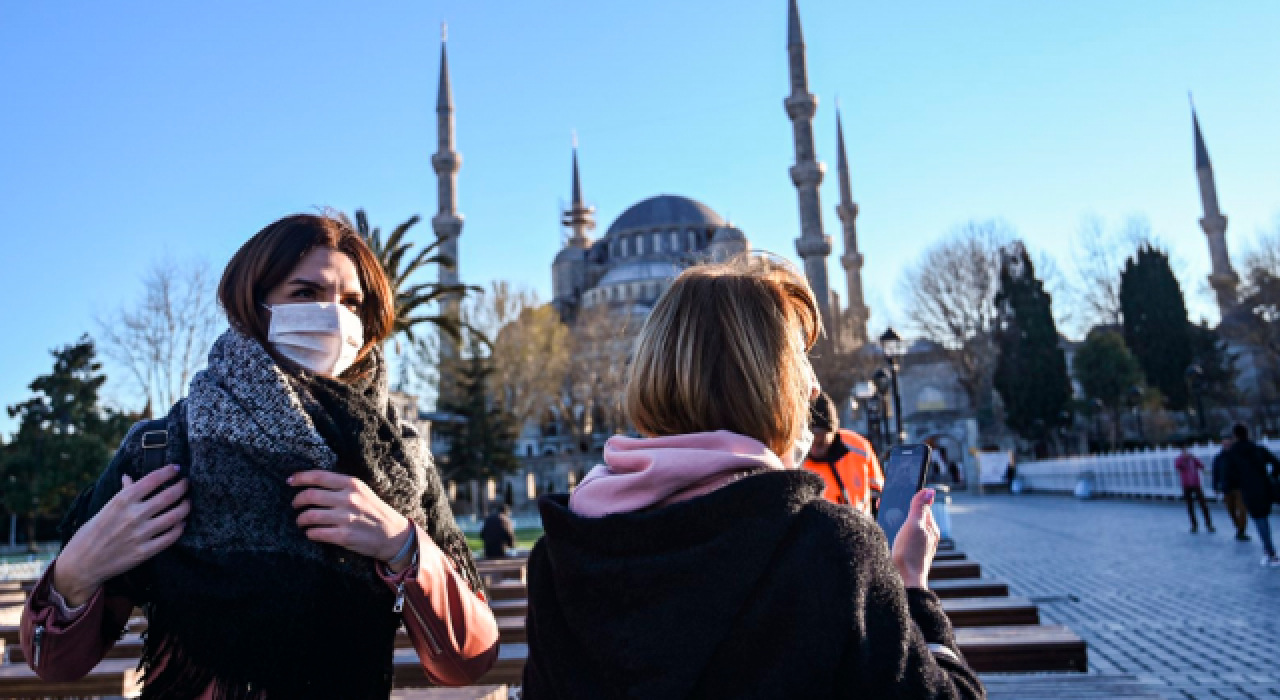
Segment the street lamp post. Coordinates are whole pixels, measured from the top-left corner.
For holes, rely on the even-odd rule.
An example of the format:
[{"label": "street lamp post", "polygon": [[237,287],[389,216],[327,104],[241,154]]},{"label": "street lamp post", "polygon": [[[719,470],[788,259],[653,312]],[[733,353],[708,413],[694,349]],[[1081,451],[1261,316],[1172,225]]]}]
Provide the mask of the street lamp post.
[{"label": "street lamp post", "polygon": [[1106,404],[1100,399],[1096,398],[1090,402],[1090,406],[1094,414],[1094,422],[1099,448],[1102,448],[1104,438],[1102,422],[1102,418]]},{"label": "street lamp post", "polygon": [[1134,385],[1129,390],[1128,395],[1135,419],[1138,430],[1138,435],[1141,442],[1146,442],[1144,427],[1141,412],[1141,402],[1144,392],[1140,386]]},{"label": "street lamp post", "polygon": [[879,399],[880,431],[881,436],[886,446],[890,446],[894,443],[891,438],[888,422],[890,412],[895,409],[890,400],[890,394],[892,390],[892,380],[889,373],[883,368],[879,368],[873,375],[873,381],[878,390],[877,398]]},{"label": "street lamp post", "polygon": [[1196,401],[1196,411],[1198,415],[1199,431],[1202,438],[1207,436],[1206,416],[1203,408],[1204,370],[1197,364],[1194,363],[1187,368],[1185,374]]},{"label": "street lamp post", "polygon": [[900,396],[898,380],[899,362],[905,354],[905,346],[901,338],[892,328],[888,328],[880,338],[880,345],[886,357],[890,375],[893,395],[896,433],[896,438],[899,444],[906,442],[906,437],[902,422],[903,418],[902,414],[903,410]]}]

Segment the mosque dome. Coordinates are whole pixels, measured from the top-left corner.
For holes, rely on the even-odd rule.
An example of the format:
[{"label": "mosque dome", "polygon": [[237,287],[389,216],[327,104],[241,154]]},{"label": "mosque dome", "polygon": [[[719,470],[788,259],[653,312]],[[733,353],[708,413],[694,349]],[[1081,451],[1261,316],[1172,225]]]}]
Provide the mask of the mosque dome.
[{"label": "mosque dome", "polygon": [[723,226],[725,222],[714,210],[698,201],[678,195],[658,195],[638,202],[621,214],[608,229],[606,236],[612,236],[618,233],[680,227],[692,227],[702,229],[715,229]]}]

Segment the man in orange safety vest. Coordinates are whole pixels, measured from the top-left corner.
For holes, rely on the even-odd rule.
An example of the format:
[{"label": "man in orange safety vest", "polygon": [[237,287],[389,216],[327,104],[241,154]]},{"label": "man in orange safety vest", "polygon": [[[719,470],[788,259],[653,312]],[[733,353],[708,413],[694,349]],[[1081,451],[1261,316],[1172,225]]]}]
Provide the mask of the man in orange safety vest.
[{"label": "man in orange safety vest", "polygon": [[810,429],[814,436],[814,441],[802,466],[821,477],[825,485],[823,497],[833,503],[847,504],[864,513],[873,514],[884,484],[884,476],[873,448],[868,440],[853,431],[840,429],[838,414],[833,400],[824,392],[813,401],[810,408]]}]

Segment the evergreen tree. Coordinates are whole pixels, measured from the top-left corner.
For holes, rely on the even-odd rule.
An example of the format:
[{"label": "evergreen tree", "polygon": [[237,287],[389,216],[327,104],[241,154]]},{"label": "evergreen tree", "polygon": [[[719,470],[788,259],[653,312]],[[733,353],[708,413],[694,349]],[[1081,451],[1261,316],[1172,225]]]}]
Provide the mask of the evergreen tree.
[{"label": "evergreen tree", "polygon": [[1120,298],[1123,320],[1125,343],[1141,366],[1148,383],[1159,390],[1168,400],[1170,409],[1185,409],[1189,401],[1185,372],[1193,360],[1191,329],[1180,285],[1173,273],[1166,253],[1146,244],[1127,260],[1121,276]]},{"label": "evergreen tree", "polygon": [[1123,403],[1131,388],[1142,384],[1141,366],[1127,348],[1121,335],[1110,331],[1095,331],[1090,333],[1077,350],[1072,363],[1073,374],[1089,399],[1100,401],[1111,416],[1113,429],[1112,443],[1115,443],[1114,427],[1119,425],[1120,413]]},{"label": "evergreen tree", "polygon": [[99,392],[106,379],[97,360],[93,343],[86,334],[77,343],[52,351],[55,360],[52,372],[36,378],[28,387],[37,395],[24,402],[8,407],[9,417],[18,419],[18,429],[9,443],[0,448],[0,482],[6,485],[0,492],[0,502],[9,512],[27,515],[28,541],[33,541],[36,518],[60,516],[80,490],[96,479],[137,417],[102,409],[99,405]]},{"label": "evergreen tree", "polygon": [[494,371],[491,357],[483,353],[481,341],[473,336],[468,343],[463,357],[452,372],[455,390],[439,402],[438,410],[455,415],[455,420],[442,431],[448,438],[449,447],[441,462],[447,478],[459,481],[482,480],[499,476],[515,469],[518,464],[514,452],[512,420],[500,403],[494,400],[490,383]]},{"label": "evergreen tree", "polygon": [[[1193,353],[1193,360],[1201,369],[1200,385],[1199,389],[1206,413],[1206,426],[1211,433],[1217,431],[1212,415],[1214,406],[1234,406],[1239,404],[1241,398],[1237,383],[1240,373],[1237,363],[1238,356],[1230,352],[1216,329],[1209,327],[1207,322],[1201,321],[1200,325],[1191,325],[1189,329]],[[1196,399],[1193,393],[1190,401]],[[1195,429],[1200,427],[1196,422]],[[1195,387],[1188,387],[1194,391]]]},{"label": "evergreen tree", "polygon": [[1005,422],[1026,440],[1044,440],[1052,427],[1065,424],[1064,413],[1070,405],[1072,388],[1051,307],[1051,295],[1044,290],[1042,281],[1036,278],[1033,263],[1022,244],[1014,244],[1003,262],[1000,274],[1000,288],[994,300],[998,311],[997,342],[999,354],[993,383],[1005,406]]}]

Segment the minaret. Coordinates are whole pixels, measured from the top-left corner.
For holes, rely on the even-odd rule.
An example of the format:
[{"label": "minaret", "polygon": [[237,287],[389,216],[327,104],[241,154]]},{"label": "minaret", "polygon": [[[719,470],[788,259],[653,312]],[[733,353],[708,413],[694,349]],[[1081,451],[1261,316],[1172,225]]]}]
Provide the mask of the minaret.
[{"label": "minaret", "polygon": [[582,300],[582,294],[586,287],[587,254],[592,242],[588,235],[589,231],[595,228],[594,208],[587,206],[583,200],[577,150],[576,134],[573,141],[572,170],[572,202],[569,208],[562,213],[561,224],[571,232],[562,249],[557,255],[552,265],[553,287],[553,305],[559,313],[562,321],[569,323],[575,319]]},{"label": "minaret", "polygon": [[833,323],[837,315],[832,314],[826,263],[832,248],[831,239],[823,233],[819,188],[824,176],[824,166],[817,161],[812,122],[817,106],[817,97],[808,91],[807,71],[804,42],[796,0],[789,0],[788,41],[791,93],[783,102],[793,126],[796,160],[789,172],[798,192],[801,235],[796,241],[797,252],[804,262],[805,273],[815,295],[828,330],[828,337],[835,338],[840,335]]},{"label": "minaret", "polygon": [[1195,146],[1196,168],[1204,214],[1199,223],[1207,236],[1211,260],[1211,273],[1208,280],[1216,295],[1221,316],[1224,320],[1237,304],[1236,291],[1239,279],[1231,264],[1225,238],[1227,219],[1220,211],[1213,172],[1194,106],[1192,105],[1193,126]]},{"label": "minaret", "polygon": [[[437,175],[438,193],[438,211],[431,221],[435,233],[442,241],[439,250],[441,254],[449,257],[455,264],[451,267],[439,266],[439,284],[444,285],[455,285],[460,284],[458,248],[458,240],[465,220],[457,210],[457,174],[461,166],[461,156],[455,150],[454,112],[447,57],[447,28],[442,25],[442,39],[440,72],[437,105],[437,151],[431,158],[433,168]],[[458,296],[450,296],[444,303],[443,314],[458,319],[460,311],[460,300]],[[441,353],[448,353],[452,348],[456,357],[457,341],[442,332],[441,339]]]},{"label": "minaret", "polygon": [[863,257],[858,248],[855,222],[858,212],[858,206],[852,196],[851,182],[839,108],[837,104],[836,118],[837,122],[838,173],[840,201],[835,210],[842,223],[844,251],[840,261],[846,272],[847,290],[846,304],[847,310],[847,324],[854,349],[867,343],[867,327],[870,311],[865,304],[861,276]]},{"label": "minaret", "polygon": [[572,160],[572,203],[570,207],[563,215],[563,225],[570,229],[571,233],[567,245],[578,248],[588,248],[591,242],[586,232],[595,229],[594,208],[586,206],[583,199],[579,169],[577,141],[575,134],[573,141]]}]

